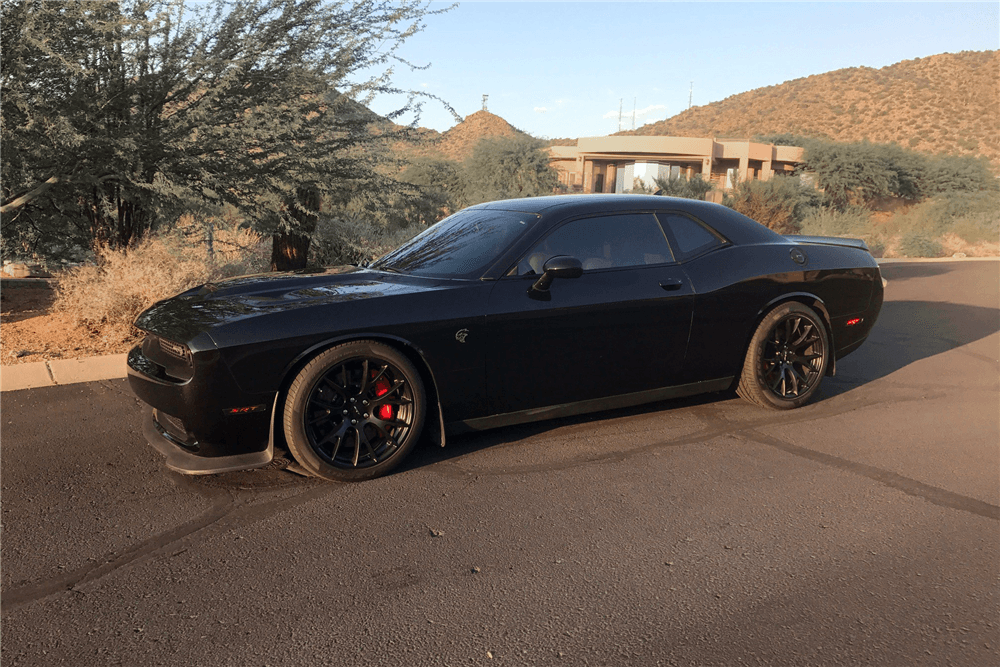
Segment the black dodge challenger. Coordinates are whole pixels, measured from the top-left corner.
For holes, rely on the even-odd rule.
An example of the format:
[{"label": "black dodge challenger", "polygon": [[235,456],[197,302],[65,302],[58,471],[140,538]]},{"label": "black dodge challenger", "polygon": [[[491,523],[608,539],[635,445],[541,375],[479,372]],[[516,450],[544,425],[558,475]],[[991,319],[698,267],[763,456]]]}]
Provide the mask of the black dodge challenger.
[{"label": "black dodge challenger", "polygon": [[149,335],[128,356],[130,387],[150,408],[144,433],[172,469],[192,475],[266,466],[283,443],[306,471],[331,480],[360,480],[382,475],[400,463],[426,428],[443,445],[447,433],[487,428],[729,389],[764,408],[791,409],[806,403],[839,360],[864,343],[884,301],[879,267],[861,240],[781,235],[723,206],[699,201],[652,196],[588,195],[499,201],[466,208],[431,227],[401,247],[366,266],[252,276],[207,284],[151,306],[135,324]]}]

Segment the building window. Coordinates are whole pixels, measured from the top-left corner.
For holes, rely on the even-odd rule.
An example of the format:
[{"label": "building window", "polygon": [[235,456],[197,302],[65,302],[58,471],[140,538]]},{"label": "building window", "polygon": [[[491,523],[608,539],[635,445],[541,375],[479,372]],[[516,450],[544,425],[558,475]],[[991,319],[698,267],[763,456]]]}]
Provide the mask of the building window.
[{"label": "building window", "polygon": [[726,178],[725,185],[726,189],[732,189],[739,179],[739,172],[738,168],[729,168],[726,172]]}]

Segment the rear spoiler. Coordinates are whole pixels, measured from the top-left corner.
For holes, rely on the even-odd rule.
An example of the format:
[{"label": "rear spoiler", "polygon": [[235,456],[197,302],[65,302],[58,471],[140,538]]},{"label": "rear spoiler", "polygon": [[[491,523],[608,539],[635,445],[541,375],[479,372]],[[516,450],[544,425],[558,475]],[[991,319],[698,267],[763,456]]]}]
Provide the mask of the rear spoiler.
[{"label": "rear spoiler", "polygon": [[863,239],[835,237],[794,235],[784,235],[784,238],[794,243],[821,245],[827,245],[857,248],[870,253],[870,249]]}]

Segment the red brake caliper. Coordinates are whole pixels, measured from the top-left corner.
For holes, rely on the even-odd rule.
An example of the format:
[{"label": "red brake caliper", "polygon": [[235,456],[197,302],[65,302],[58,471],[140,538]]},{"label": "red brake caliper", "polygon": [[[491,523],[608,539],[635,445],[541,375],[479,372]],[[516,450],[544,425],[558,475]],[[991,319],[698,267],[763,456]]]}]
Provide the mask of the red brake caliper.
[{"label": "red brake caliper", "polygon": [[[377,417],[382,420],[389,420],[393,418],[393,406],[389,405],[380,405],[375,412]],[[388,393],[391,388],[391,386],[389,382],[383,378],[378,380],[375,384],[375,393],[376,397],[381,397]],[[374,378],[376,374],[373,370],[372,377]]]}]

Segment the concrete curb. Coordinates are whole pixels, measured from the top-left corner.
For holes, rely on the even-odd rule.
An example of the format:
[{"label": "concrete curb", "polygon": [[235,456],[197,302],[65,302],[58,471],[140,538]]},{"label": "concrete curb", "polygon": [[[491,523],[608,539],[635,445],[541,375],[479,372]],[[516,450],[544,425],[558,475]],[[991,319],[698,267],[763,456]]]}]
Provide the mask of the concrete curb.
[{"label": "concrete curb", "polygon": [[0,392],[12,391],[109,379],[125,378],[127,374],[126,365],[127,353],[76,359],[53,360],[6,366],[0,367]]}]

